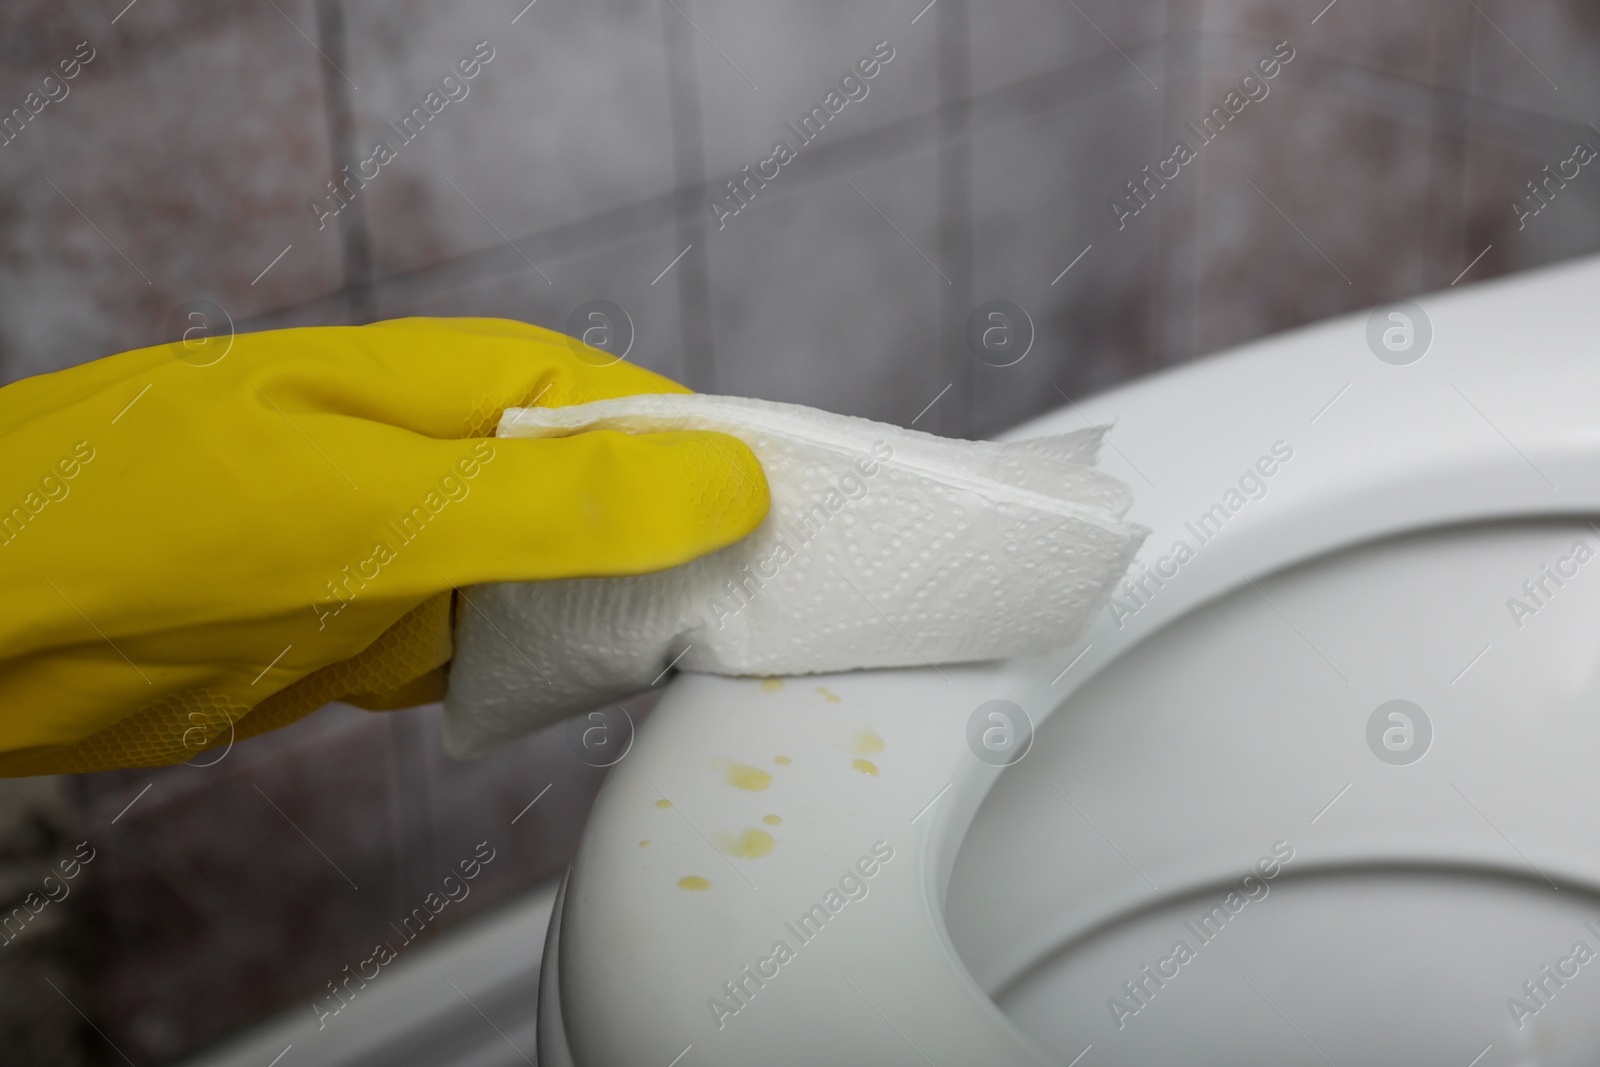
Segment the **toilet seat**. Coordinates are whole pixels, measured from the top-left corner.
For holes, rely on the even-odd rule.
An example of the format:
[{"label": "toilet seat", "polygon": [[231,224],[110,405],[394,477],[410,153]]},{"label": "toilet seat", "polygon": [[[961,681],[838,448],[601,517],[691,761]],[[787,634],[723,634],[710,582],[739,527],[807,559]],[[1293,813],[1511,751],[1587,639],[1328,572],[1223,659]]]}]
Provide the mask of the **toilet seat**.
[{"label": "toilet seat", "polygon": [[[1431,351],[1407,367],[1380,362],[1367,347],[1367,315],[1344,317],[1154,377],[1037,420],[1009,436],[1026,437],[1115,421],[1101,465],[1134,487],[1133,520],[1153,528],[1141,560],[1156,562],[1279,441],[1294,450],[1264,496],[1229,512],[1221,533],[1116,621],[1108,611],[1081,642],[1050,656],[1000,663],[784,679],[777,690],[756,680],[684,675],[672,685],[599,796],[552,926],[541,1005],[540,1063],[594,1065],[740,1063],[1047,1064],[1050,1060],[999,1010],[955,950],[945,924],[945,891],[975,813],[1001,773],[968,751],[967,721],[979,704],[1004,698],[1027,710],[1037,727],[1081,685],[1178,618],[1280,569],[1394,534],[1470,523],[1600,513],[1600,362],[1591,357],[1582,311],[1600,284],[1600,261],[1586,261],[1419,301],[1434,330]],[[894,851],[850,899],[799,938],[793,925],[881,841]],[[1214,885],[1238,863],[1218,856],[1216,871],[1188,870],[1186,885]],[[759,838],[740,837],[753,828],[777,840],[765,856]],[[680,878],[703,878],[709,889],[680,889]],[[781,939],[793,958],[771,962]],[[742,982],[743,1004],[727,989]]]}]

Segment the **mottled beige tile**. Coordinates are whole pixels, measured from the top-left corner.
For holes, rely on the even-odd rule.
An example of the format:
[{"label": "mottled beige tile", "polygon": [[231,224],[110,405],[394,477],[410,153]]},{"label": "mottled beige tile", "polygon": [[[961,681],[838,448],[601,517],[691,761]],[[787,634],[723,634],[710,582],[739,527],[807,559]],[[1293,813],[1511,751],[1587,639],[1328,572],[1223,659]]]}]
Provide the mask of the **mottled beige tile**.
[{"label": "mottled beige tile", "polygon": [[[1446,285],[1460,266],[1430,258],[1429,209],[1434,155],[1425,131],[1376,113],[1298,89],[1285,73],[1265,100],[1248,106],[1215,141],[1198,148],[1201,190],[1196,207],[1196,238],[1203,269],[1196,286],[1197,348],[1202,351],[1228,346],[1351,310]],[[1222,85],[1211,85],[1206,91],[1221,100]]]},{"label": "mottled beige tile", "polygon": [[972,296],[975,304],[1003,298],[1025,310],[1036,334],[1033,348],[1014,366],[993,366],[1005,359],[989,356],[987,362],[962,345],[972,367],[976,430],[987,434],[1066,403],[1062,392],[1076,399],[1161,364],[1159,313],[1180,314],[1162,307],[1161,261],[1167,216],[1194,189],[1177,183],[1159,193],[1149,209],[1119,226],[1107,203],[1145,166],[1165,154],[1163,102],[1140,81],[1126,81],[1118,94],[1101,94],[1023,121],[986,129],[973,140],[973,195],[976,237]]},{"label": "mottled beige tile", "polygon": [[940,309],[953,265],[939,263],[937,201],[931,152],[922,152],[799,187],[758,198],[709,239],[717,392],[804,404],[900,424],[908,424],[943,387],[937,360]]},{"label": "mottled beige tile", "polygon": [[[162,340],[168,314],[184,300],[208,296],[237,319],[334,289],[341,283],[340,250],[332,230],[318,233],[305,203],[327,174],[327,127],[322,106],[322,59],[285,19],[269,8],[261,17],[201,21],[198,32],[153,46],[107,44],[70,84],[70,95],[42,110],[0,154],[0,374],[9,380]],[[279,4],[303,26],[311,26],[310,3]],[[291,242],[295,247],[257,283],[256,278]],[[143,13],[140,4],[118,26]]]},{"label": "mottled beige tile", "polygon": [[[450,5],[353,0],[345,6],[351,74],[362,90],[352,94],[355,145],[364,159],[381,140],[397,154],[358,195],[371,236],[374,268],[378,276],[435,262],[501,242],[500,232],[514,239],[574,223],[673,188],[673,150],[658,5],[641,0],[618,0],[582,5],[537,4],[512,24],[516,6],[477,0]],[[465,86],[466,96],[444,105],[413,140],[405,142],[389,127],[426,98],[481,41],[494,55]]]},{"label": "mottled beige tile", "polygon": [[[137,1063],[164,1063],[268,1014],[302,1010],[385,940],[403,954],[414,950],[393,927],[483,842],[494,852],[459,902],[447,905],[423,936],[432,938],[561,869],[574,853],[581,822],[604,773],[577,763],[558,728],[513,743],[480,760],[462,764],[442,755],[439,706],[375,714],[335,704],[282,731],[240,743],[210,767],[186,766],[86,776],[81,785],[88,823],[108,828],[95,836],[100,950],[92,1009],[99,1025]],[[648,710],[648,701],[629,703],[637,718]],[[535,807],[527,807],[547,784],[551,788]]]},{"label": "mottled beige tile", "polygon": [[[1543,151],[1510,148],[1495,140],[1474,139],[1469,147],[1464,186],[1466,216],[1464,252],[1471,256],[1490,245],[1494,246],[1466,279],[1474,282],[1600,251],[1600,158],[1578,169],[1578,175],[1563,186],[1542,184],[1546,177],[1544,167],[1573,169],[1568,163],[1575,141],[1580,140],[1600,152],[1600,136],[1580,133],[1570,138],[1550,136]],[[1527,182],[1537,180],[1546,202],[1542,205],[1527,188]],[[1522,214],[1537,206],[1537,214]]]},{"label": "mottled beige tile", "polygon": [[1579,124],[1596,117],[1600,94],[1600,7],[1587,0],[1561,0],[1535,4],[1493,0],[1477,0],[1472,23],[1471,84],[1474,95],[1535,112],[1559,116]]},{"label": "mottled beige tile", "polygon": [[452,316],[485,315],[522,320],[564,333],[570,332],[574,314],[589,301],[607,300],[624,310],[634,338],[627,354],[629,361],[677,380],[688,380],[690,367],[684,352],[683,310],[680,286],[686,268],[703,267],[704,245],[692,248],[674,264],[673,260],[683,249],[670,228],[642,233],[635,239],[559,257],[540,256],[534,248],[528,248],[543,277],[504,242],[496,258],[497,267],[478,277],[417,283],[397,278],[376,286],[371,307],[374,318],[426,315]]},{"label": "mottled beige tile", "polygon": [[1164,82],[1165,37],[1175,29],[1173,5],[1162,3],[1131,4],[1110,0],[1079,0],[1076,6],[1044,0],[989,0],[968,4],[972,63],[971,90],[981,93],[1107,54],[1144,73],[1138,75],[1145,91],[1156,92],[1143,78],[1158,86]]},{"label": "mottled beige tile", "polygon": [[[683,15],[666,8],[667,17],[692,20],[717,46],[694,34],[692,54],[704,135],[706,168],[710,177],[724,179],[769,157],[778,139],[805,153],[933,109],[938,104],[937,7],[912,24],[922,5],[886,8],[835,0],[802,6],[753,7],[730,0],[697,0],[692,4],[679,3]],[[846,101],[842,93],[833,101],[839,112],[823,125],[811,147],[802,148],[801,140],[787,128],[825,103],[860,61],[869,60],[881,41],[886,46],[878,52],[893,58],[878,65],[876,75],[850,87],[862,99]]]},{"label": "mottled beige tile", "polygon": [[1286,39],[1297,49],[1322,58],[1359,68],[1372,74],[1432,85],[1455,86],[1463,75],[1466,26],[1473,14],[1470,5],[1449,0],[1322,0],[1205,0],[1202,27],[1212,51],[1211,62],[1242,66],[1269,45]]}]

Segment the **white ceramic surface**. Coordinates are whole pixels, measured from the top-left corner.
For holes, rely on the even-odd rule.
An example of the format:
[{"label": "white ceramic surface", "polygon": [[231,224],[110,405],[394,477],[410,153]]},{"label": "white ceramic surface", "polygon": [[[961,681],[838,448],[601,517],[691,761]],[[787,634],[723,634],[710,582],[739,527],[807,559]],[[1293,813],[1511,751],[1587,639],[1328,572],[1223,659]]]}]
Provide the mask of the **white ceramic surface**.
[{"label": "white ceramic surface", "polygon": [[[1597,884],[1595,851],[1578,831],[1600,795],[1586,755],[1600,751],[1591,732],[1563,734],[1592,683],[1587,597],[1575,591],[1517,629],[1505,622],[1499,577],[1540,571],[1543,549],[1586,527],[1534,523],[1507,534],[1498,520],[1568,519],[1600,512],[1600,376],[1590,306],[1600,286],[1600,263],[1591,261],[1419,300],[1434,335],[1422,360],[1398,367],[1373,355],[1364,313],[1281,336],[1068,407],[1011,435],[1030,436],[1115,420],[1102,463],[1136,490],[1130,518],[1154,529],[1140,560],[1157,562],[1277,444],[1293,453],[1203,546],[1119,626],[1109,611],[1082,642],[1039,660],[762,681],[683,676],[663,699],[597,802],[560,909],[557,982],[543,994],[543,1062],[594,1065],[747,1063],[1036,1064],[1068,1061],[1092,1035],[1054,1030],[1020,979],[1123,922],[1222,889],[1279,838],[1299,849],[1273,904],[1288,904],[1301,872],[1432,861],[1500,875],[1514,899],[1496,897],[1483,878],[1449,900],[1462,916],[1544,911],[1540,877],[1576,888]],[[1065,835],[1030,854],[997,841],[990,882],[971,851],[961,862],[950,915],[967,953],[957,953],[946,925],[946,895],[973,818],[1002,772],[976,759],[967,744],[968,717],[987,700],[1014,701],[1039,724],[1169,625],[1229,593],[1215,608],[1243,635],[1277,623],[1272,657],[1229,653],[1271,675],[1247,691],[1319,694],[1327,715],[1281,711],[1282,734],[1178,729],[1241,715],[1224,673],[1199,671],[1189,707],[1169,701],[1126,725],[1148,732],[1149,749],[1118,748],[1120,722],[1079,717],[1082,735],[1102,748],[1061,745],[1074,732],[1053,722],[1000,789],[983,825],[1039,829],[1025,818],[1005,819],[1002,797],[1040,804],[1021,784],[1056,751],[1070,752],[1054,822]],[[1411,647],[1366,602],[1316,575],[1339,559],[1264,579],[1295,565],[1398,533],[1470,525],[1484,532],[1442,534],[1480,574],[1468,607],[1418,615],[1430,627]],[[1436,707],[1437,750],[1409,768],[1387,766],[1365,750],[1363,723],[1377,704],[1395,696]],[[1143,820],[1098,808],[1147,751],[1173,758],[1179,736],[1206,785],[1153,798]],[[791,927],[876,846],[894,853],[813,936],[802,940]],[[1396,833],[1380,789],[1359,790],[1358,775],[1435,786],[1412,833]],[[1260,819],[1225,818],[1186,848],[1164,847],[1163,824],[1232,798]],[[1452,575],[1404,563],[1391,544],[1349,566],[1448,589]],[[1513,713],[1554,732],[1541,751],[1519,748],[1494,732]],[[1416,879],[1395,890],[1367,882],[1352,892],[1378,910],[1420,890]],[[1276,914],[1317,916],[1323,879]],[[1285,1027],[1279,1063],[1310,1054]],[[1305,825],[1345,782],[1356,783],[1331,814]],[[1556,956],[1530,947],[1529,973]],[[794,958],[763,965],[781,939]],[[1237,769],[1270,766],[1265,786]],[[743,1005],[724,984],[737,981],[749,992]],[[768,968],[759,985],[741,968]]]}]

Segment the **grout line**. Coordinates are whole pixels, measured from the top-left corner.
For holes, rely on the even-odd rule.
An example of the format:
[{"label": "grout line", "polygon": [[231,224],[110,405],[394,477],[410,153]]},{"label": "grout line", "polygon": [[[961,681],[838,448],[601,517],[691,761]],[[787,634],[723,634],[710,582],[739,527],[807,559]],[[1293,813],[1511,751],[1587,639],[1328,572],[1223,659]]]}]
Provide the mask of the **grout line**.
[{"label": "grout line", "polygon": [[1135,64],[1122,48],[1115,43],[1083,10],[1074,0],[1068,0],[1069,4],[1083,17],[1100,36],[1106,40],[1129,65],[1143,77],[1145,81],[1151,85],[1152,89],[1159,91],[1159,87]]},{"label": "grout line", "polygon": [[480,217],[493,228],[498,235],[519,254],[530,267],[546,280],[547,284],[553,285],[551,279],[516,244],[499,226],[495,223],[447,176],[443,176],[445,180]]},{"label": "grout line", "polygon": [[[798,171],[777,196],[787,196],[848,171],[852,172],[922,151],[939,139],[939,125],[950,112],[965,111],[973,116],[968,137],[1026,116],[1051,114],[1079,103],[1103,89],[1117,67],[1135,82],[1138,77],[1112,53],[1104,53],[881,125],[808,150],[813,164]],[[619,243],[671,224],[682,212],[684,202],[699,204],[713,189],[710,180],[680,181],[672,189],[579,219],[517,236],[517,246],[535,247],[548,258],[560,258]],[[348,282],[341,290],[244,319],[246,330],[270,329],[308,311],[327,311],[377,282],[409,292],[435,291],[439,287],[454,288],[506,273],[505,250],[491,245],[443,258],[423,266],[394,271],[379,279]],[[1462,92],[1448,92],[1450,98],[1489,108],[1487,121],[1494,135],[1511,138],[1533,150],[1537,137],[1583,126],[1534,109],[1515,107]],[[1416,93],[1417,86],[1402,79],[1376,75],[1366,81],[1392,93]],[[1369,74],[1340,61],[1318,57],[1339,90],[1339,75]],[[1143,48],[1179,35],[1169,34],[1139,43]]]},{"label": "grout line", "polygon": [[685,263],[675,285],[676,335],[683,383],[698,392],[715,392],[717,363],[713,334],[710,270],[711,250],[701,202],[711,183],[707,176],[704,117],[700,96],[700,69],[692,22],[663,14],[660,20],[661,50],[666,68],[666,88],[674,187],[694,191],[693,195],[673,196],[660,205],[658,224],[650,229],[672,228],[674,241],[690,247],[700,243],[703,254]]},{"label": "grout line", "polygon": [[295,30],[353,89],[358,91],[358,87],[318,43],[312,40],[278,5],[274,0],[266,0]]},{"label": "grout line", "polygon": [[1545,74],[1519,46],[1495,24],[1474,0],[1466,0],[1502,38],[1537,72],[1558,92],[1560,87]]},{"label": "grout line", "polygon": [[668,4],[719,54],[754,90],[759,91],[759,87],[744,72],[720,47],[693,22],[673,0],[667,0]]},{"label": "grout line", "polygon": [[[356,197],[338,213],[335,223],[341,256],[343,311],[358,322],[371,319],[371,241],[364,197]],[[332,177],[336,179],[340,167],[357,158],[355,147],[355,116],[346,86],[349,79],[337,79],[324,68],[322,85]],[[317,50],[325,56],[329,54],[347,62],[343,3],[322,1],[316,4]],[[328,63],[338,69],[332,58]]]}]

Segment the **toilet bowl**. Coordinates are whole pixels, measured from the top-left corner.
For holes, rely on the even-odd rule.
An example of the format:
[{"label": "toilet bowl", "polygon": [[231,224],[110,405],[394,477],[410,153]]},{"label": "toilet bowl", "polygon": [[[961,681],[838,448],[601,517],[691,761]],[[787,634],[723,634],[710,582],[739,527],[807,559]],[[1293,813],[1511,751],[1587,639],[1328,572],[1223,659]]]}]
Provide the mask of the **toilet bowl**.
[{"label": "toilet bowl", "polygon": [[1077,403],[1013,431],[1014,439],[1114,422],[1101,464],[1134,488],[1132,519],[1153,529],[1126,582],[1083,638],[1049,655],[996,663],[762,680],[685,675],[672,684],[601,791],[551,922],[538,1006],[541,1065],[836,1064],[1468,1064],[1587,1063],[1600,1048],[1600,525],[1600,367],[1589,306],[1600,286],[1600,260],[1447,293],[1295,331]]}]

